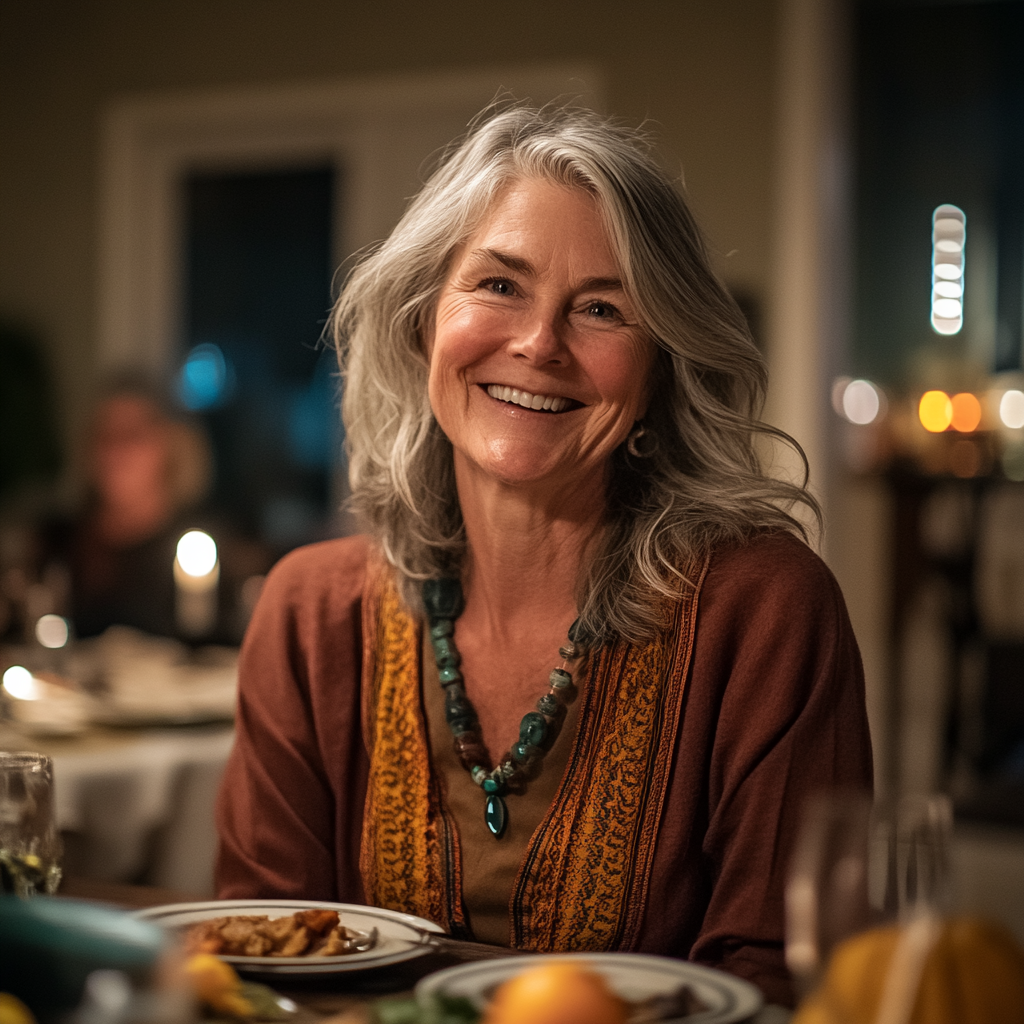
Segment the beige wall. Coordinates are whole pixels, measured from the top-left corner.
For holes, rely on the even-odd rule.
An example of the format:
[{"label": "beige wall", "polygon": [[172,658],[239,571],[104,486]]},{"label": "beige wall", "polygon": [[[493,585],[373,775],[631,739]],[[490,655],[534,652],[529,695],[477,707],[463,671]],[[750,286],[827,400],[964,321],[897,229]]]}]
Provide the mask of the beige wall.
[{"label": "beige wall", "polygon": [[3,0],[0,9],[0,316],[16,318],[38,331],[48,348],[68,434],[82,421],[96,346],[96,274],[98,149],[101,118],[108,100],[125,95],[266,82],[278,83],[569,60],[590,62],[604,73],[609,111],[635,123],[648,116],[657,123],[665,166],[682,172],[696,211],[708,231],[729,285],[763,297],[769,276],[776,3],[769,0],[521,0],[513,5],[393,3],[380,0],[35,0],[29,4]]}]

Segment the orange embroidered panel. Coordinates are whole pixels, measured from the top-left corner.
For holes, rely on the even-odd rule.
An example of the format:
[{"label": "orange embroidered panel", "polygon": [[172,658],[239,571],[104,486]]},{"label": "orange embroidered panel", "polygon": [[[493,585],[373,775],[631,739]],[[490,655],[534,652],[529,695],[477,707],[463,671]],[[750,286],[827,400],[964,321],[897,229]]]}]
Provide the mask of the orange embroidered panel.
[{"label": "orange embroidered panel", "polygon": [[420,699],[420,624],[407,612],[387,571],[381,566],[364,599],[365,679],[372,682],[364,718],[370,752],[370,767],[362,837],[360,866],[367,898],[372,905],[415,914],[451,929],[441,844],[447,840],[430,771],[429,752]]},{"label": "orange embroidered panel", "polygon": [[643,648],[620,642],[605,646],[594,654],[572,754],[555,801],[534,836],[513,891],[511,911],[512,944],[518,948],[553,951],[630,949],[639,938],[656,840],[680,721],[693,644],[697,600],[707,567],[707,560],[687,577],[696,583],[675,607],[671,628]]}]

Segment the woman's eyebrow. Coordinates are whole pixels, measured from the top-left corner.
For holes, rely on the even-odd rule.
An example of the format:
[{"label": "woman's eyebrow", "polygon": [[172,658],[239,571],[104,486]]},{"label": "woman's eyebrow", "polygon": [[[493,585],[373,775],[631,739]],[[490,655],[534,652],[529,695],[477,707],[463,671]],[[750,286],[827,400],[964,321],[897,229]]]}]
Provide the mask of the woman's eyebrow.
[{"label": "woman's eyebrow", "polygon": [[596,277],[586,279],[579,284],[578,291],[599,290],[616,290],[625,291],[621,279],[610,277]]},{"label": "woman's eyebrow", "polygon": [[535,276],[536,272],[532,263],[525,258],[491,248],[486,247],[472,251],[471,257],[481,260],[493,260],[513,271],[530,276]]}]

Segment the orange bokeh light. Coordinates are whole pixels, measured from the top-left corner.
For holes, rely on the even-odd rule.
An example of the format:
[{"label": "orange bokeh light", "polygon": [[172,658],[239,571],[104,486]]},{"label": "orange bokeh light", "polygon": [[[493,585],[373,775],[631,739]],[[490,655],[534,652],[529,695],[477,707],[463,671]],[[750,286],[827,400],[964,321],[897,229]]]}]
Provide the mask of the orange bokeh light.
[{"label": "orange bokeh light", "polygon": [[920,401],[918,411],[920,421],[927,431],[936,433],[944,431],[950,426],[953,418],[953,403],[945,392],[937,390],[925,392]]},{"label": "orange bokeh light", "polygon": [[980,403],[976,396],[970,393],[958,393],[951,399],[952,411],[951,425],[955,431],[967,433],[975,431],[981,421],[982,411]]}]

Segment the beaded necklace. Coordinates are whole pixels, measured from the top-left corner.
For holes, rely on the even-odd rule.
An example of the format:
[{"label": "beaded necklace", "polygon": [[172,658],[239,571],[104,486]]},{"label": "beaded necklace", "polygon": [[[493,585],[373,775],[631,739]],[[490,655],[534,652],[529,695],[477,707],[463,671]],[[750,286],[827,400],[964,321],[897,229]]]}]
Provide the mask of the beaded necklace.
[{"label": "beaded necklace", "polygon": [[454,738],[454,748],[460,762],[486,794],[484,820],[488,829],[497,839],[502,836],[508,824],[508,812],[504,797],[512,783],[538,764],[545,752],[543,745],[551,735],[551,728],[571,690],[573,679],[566,665],[580,656],[578,619],[570,628],[567,643],[558,649],[564,663],[549,674],[550,690],[538,699],[535,710],[526,713],[520,723],[519,739],[492,770],[484,767],[488,760],[482,741],[477,713],[466,693],[460,668],[461,659],[454,642],[454,622],[463,610],[464,604],[460,580],[452,578],[426,580],[421,590],[428,621],[430,638],[439,672],[440,683],[445,692],[445,718]]}]

